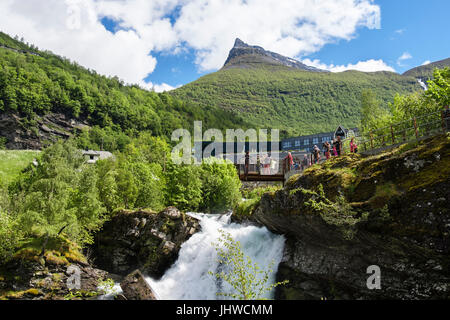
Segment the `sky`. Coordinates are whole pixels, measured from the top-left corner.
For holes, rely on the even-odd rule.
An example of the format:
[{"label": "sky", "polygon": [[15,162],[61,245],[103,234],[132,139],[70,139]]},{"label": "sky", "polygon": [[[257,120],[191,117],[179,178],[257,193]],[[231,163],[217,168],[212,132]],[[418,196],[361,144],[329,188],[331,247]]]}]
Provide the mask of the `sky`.
[{"label": "sky", "polygon": [[108,76],[117,76],[129,84],[138,84],[142,87],[160,92],[171,90],[195,80],[205,74],[219,70],[223,65],[236,38],[301,61],[306,64],[336,72],[352,69],[369,72],[385,70],[400,73],[420,65],[450,57],[450,28],[447,15],[450,10],[450,1],[445,0],[207,0],[0,0],[0,30],[14,36],[22,37],[28,42],[68,58],[86,67]]}]

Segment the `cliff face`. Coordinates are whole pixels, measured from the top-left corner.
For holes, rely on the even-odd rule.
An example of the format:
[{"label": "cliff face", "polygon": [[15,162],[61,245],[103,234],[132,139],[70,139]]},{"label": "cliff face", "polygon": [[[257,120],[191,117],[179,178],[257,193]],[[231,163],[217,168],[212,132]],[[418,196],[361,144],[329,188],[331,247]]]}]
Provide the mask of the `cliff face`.
[{"label": "cliff face", "polygon": [[[418,299],[450,298],[450,134],[423,141],[416,146],[406,145],[387,153],[365,158],[358,155],[348,155],[308,169],[302,176],[293,176],[284,189],[274,194],[265,194],[250,219],[266,226],[273,232],[284,234],[288,239],[278,273],[278,280],[291,280],[287,286],[279,288],[276,294],[277,299],[371,299],[375,298]],[[377,265],[381,272],[381,289],[368,290],[367,281],[372,274],[367,274],[367,267]]]},{"label": "cliff face", "polygon": [[6,138],[6,147],[9,149],[29,149],[34,150],[41,149],[45,143],[55,142],[59,139],[66,139],[72,136],[76,130],[80,130],[88,127],[87,124],[72,119],[68,119],[65,115],[56,113],[50,114],[40,117],[36,117],[36,121],[31,124],[27,119],[19,117],[18,115],[9,113],[2,113],[0,116],[0,137]]},{"label": "cliff face", "polygon": [[175,208],[171,207],[157,213],[143,211],[129,212],[120,212],[104,225],[103,229],[97,234],[94,249],[96,259],[95,263],[100,268],[119,275],[125,275],[138,268],[146,274],[157,278],[161,277],[171,264],[176,261],[181,245],[200,229],[199,222],[195,219],[186,215]]}]

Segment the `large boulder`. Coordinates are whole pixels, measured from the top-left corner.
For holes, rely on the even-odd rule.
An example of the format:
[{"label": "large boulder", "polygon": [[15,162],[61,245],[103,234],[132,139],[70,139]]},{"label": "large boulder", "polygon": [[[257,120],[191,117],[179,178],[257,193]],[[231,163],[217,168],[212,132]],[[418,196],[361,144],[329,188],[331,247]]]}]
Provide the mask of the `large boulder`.
[{"label": "large boulder", "polygon": [[120,284],[123,292],[123,296],[128,300],[158,300],[156,295],[139,270],[136,270],[124,278]]},{"label": "large boulder", "polygon": [[[450,299],[450,188],[450,136],[441,135],[421,142],[415,147],[401,147],[390,152],[368,157],[349,155],[331,160],[322,165],[312,167],[301,176],[295,176],[288,181],[285,188],[274,194],[265,194],[249,219],[276,233],[284,234],[287,239],[282,260],[277,273],[277,281],[289,280],[289,285],[277,287],[276,299]],[[354,216],[330,216],[330,212],[320,208],[318,190],[321,183],[328,199],[337,204],[339,194],[344,195],[350,205],[346,212],[353,212]],[[381,273],[381,289],[369,289],[367,283],[371,275],[369,266],[379,266]]]},{"label": "large boulder", "polygon": [[0,265],[0,299],[17,300],[45,300],[84,299],[95,299],[104,293],[98,287],[106,280],[114,276],[107,272],[95,268],[90,265],[78,246],[61,236],[56,238],[51,238],[48,246],[41,255],[41,247],[44,239],[33,239],[23,245],[8,262]]},{"label": "large boulder", "polygon": [[97,234],[94,249],[96,259],[95,263],[100,268],[119,275],[126,275],[134,270],[139,269],[146,274],[156,278],[161,277],[168,268],[176,261],[181,245],[200,229],[198,220],[186,215],[172,206],[159,213],[141,210],[132,212],[122,211],[114,215],[112,219],[106,223],[101,231]]}]

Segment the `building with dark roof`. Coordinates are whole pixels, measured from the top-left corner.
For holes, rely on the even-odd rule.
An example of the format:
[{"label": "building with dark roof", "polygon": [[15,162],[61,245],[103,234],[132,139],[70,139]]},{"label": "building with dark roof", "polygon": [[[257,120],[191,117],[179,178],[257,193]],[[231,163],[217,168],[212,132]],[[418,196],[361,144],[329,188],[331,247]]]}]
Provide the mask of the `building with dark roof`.
[{"label": "building with dark roof", "polygon": [[314,145],[316,145],[321,149],[324,142],[330,142],[338,136],[339,136],[343,139],[347,138],[350,132],[353,132],[354,136],[358,134],[358,128],[348,129],[340,125],[334,132],[318,133],[316,134],[294,137],[281,140],[281,151],[297,151],[304,150],[307,152],[312,152]]}]

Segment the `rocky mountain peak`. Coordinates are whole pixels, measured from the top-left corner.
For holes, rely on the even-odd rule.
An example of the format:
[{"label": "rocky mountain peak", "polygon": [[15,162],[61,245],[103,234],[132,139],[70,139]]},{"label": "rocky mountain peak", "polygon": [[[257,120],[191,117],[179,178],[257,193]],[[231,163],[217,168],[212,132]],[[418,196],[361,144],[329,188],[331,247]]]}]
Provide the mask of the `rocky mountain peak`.
[{"label": "rocky mountain peak", "polygon": [[248,47],[250,46],[241,40],[242,39],[236,38],[234,45],[233,49],[234,48],[244,47]]},{"label": "rocky mountain peak", "polygon": [[327,72],[314,67],[308,66],[294,59],[280,55],[280,54],[265,50],[265,49],[259,46],[250,45],[238,38],[236,38],[234,45],[229,54],[228,58],[225,63],[224,68],[230,68],[237,67],[244,68],[263,64],[270,65],[280,65],[307,71],[320,72]]}]

